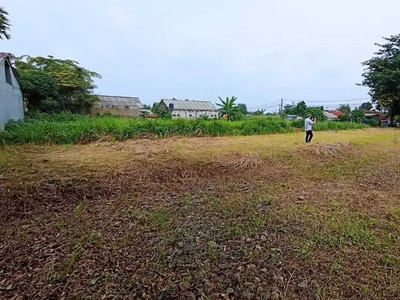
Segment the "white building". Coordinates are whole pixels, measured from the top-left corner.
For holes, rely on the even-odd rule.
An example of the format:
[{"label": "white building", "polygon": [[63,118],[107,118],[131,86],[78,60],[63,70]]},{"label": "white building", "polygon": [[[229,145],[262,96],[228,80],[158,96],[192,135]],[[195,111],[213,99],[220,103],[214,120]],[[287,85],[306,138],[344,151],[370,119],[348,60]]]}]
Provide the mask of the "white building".
[{"label": "white building", "polygon": [[10,120],[20,120],[24,118],[24,111],[23,96],[18,82],[13,69],[10,62],[11,55],[7,53],[0,53],[0,130],[4,130],[4,125]]},{"label": "white building", "polygon": [[214,118],[218,118],[219,110],[209,101],[184,100],[168,99],[162,99],[159,105],[159,109],[163,109],[170,110],[172,114],[172,119],[181,118],[194,119],[203,117]]}]

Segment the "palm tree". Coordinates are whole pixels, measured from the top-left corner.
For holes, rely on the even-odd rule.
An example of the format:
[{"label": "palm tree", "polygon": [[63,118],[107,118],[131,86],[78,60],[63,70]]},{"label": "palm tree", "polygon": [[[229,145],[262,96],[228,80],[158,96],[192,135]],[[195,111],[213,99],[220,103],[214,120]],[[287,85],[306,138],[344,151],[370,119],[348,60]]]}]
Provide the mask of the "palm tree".
[{"label": "palm tree", "polygon": [[5,39],[9,40],[11,37],[9,33],[11,24],[9,20],[8,19],[8,12],[2,7],[0,7],[0,39]]},{"label": "palm tree", "polygon": [[227,115],[229,121],[230,120],[234,119],[234,117],[238,112],[238,108],[235,103],[235,102],[237,99],[236,97],[232,96],[231,98],[227,97],[225,101],[220,97],[219,96],[219,100],[222,102],[216,105],[220,107],[220,111],[222,115]]}]

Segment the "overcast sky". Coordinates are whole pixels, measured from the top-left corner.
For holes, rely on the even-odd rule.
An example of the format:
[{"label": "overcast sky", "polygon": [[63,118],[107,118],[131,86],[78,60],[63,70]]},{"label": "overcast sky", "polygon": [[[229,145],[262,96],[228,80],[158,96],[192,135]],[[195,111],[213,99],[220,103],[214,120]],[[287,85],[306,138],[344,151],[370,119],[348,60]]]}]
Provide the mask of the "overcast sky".
[{"label": "overcast sky", "polygon": [[[9,12],[12,25],[12,41],[1,41],[1,52],[10,52],[16,55],[48,56],[78,60],[83,66],[101,74],[103,78],[99,81],[96,93],[126,96],[139,96],[143,103],[150,103],[165,98],[191,99],[217,101],[218,96],[236,96],[250,107],[264,106],[271,110],[277,110],[279,99],[308,100],[310,104],[323,104],[329,107],[338,106],[338,101],[328,102],[324,101],[364,98],[368,97],[366,89],[354,85],[361,81],[362,66],[361,62],[370,58],[376,49],[373,43],[381,41],[381,37],[400,33],[400,0],[282,0],[278,1],[256,0],[70,0],[2,0],[1,5]],[[360,100],[349,103],[358,104],[364,101]]]}]

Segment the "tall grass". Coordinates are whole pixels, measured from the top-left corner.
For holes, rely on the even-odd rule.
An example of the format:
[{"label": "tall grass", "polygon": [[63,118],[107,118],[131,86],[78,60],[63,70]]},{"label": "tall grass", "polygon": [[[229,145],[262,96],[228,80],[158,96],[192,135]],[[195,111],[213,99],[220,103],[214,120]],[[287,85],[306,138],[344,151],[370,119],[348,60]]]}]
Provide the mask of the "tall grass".
[{"label": "tall grass", "polygon": [[[19,122],[12,122],[6,125],[6,130],[0,133],[0,145],[21,144],[31,143],[36,144],[68,144],[85,143],[95,141],[104,136],[111,136],[118,140],[134,139],[144,135],[153,137],[162,138],[179,135],[186,136],[228,136],[261,134],[286,133],[295,131],[294,127],[303,127],[302,122],[290,122],[283,119],[259,117],[246,119],[242,121],[230,122],[223,120],[190,120],[182,119],[174,120],[121,118],[112,116],[92,117],[71,114],[51,115],[45,115],[41,114],[34,119],[29,119]],[[315,126],[315,130],[339,130],[365,128],[366,125],[352,123],[318,122]]]}]

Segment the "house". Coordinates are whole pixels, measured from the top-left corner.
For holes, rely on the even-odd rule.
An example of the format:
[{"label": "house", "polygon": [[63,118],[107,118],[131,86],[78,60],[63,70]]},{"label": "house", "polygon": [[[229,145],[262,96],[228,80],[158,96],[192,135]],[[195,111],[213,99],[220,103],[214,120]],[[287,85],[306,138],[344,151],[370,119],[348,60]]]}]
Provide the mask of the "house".
[{"label": "house", "polygon": [[386,119],[385,115],[377,111],[364,111],[365,123],[367,123],[371,121],[376,122],[374,123],[380,124],[382,120],[384,120]]},{"label": "house", "polygon": [[339,110],[326,110],[327,113],[332,114],[336,116],[338,118],[343,115],[343,112]]},{"label": "house", "polygon": [[20,120],[24,118],[24,108],[23,97],[16,75],[17,75],[10,62],[11,54],[5,53],[0,53],[0,130],[4,130],[5,124],[10,120]]},{"label": "house", "polygon": [[339,119],[339,117],[335,114],[332,113],[328,111],[324,111],[324,114],[327,118],[327,120],[332,121],[338,121]]},{"label": "house", "polygon": [[96,114],[101,113],[99,114],[109,113],[113,115],[123,116],[130,117],[139,117],[141,114],[141,112],[144,108],[138,97],[109,96],[105,95],[99,95],[98,97],[99,99],[94,105],[91,111],[92,114]]},{"label": "house", "polygon": [[183,118],[192,119],[204,117],[213,118],[218,118],[219,114],[218,110],[211,102],[207,101],[186,100],[168,99],[162,99],[159,105],[158,109],[163,109],[170,110],[172,114],[172,119],[179,118]]},{"label": "house", "polygon": [[295,120],[299,120],[303,119],[303,117],[296,115],[286,115],[285,119],[291,121]]}]

